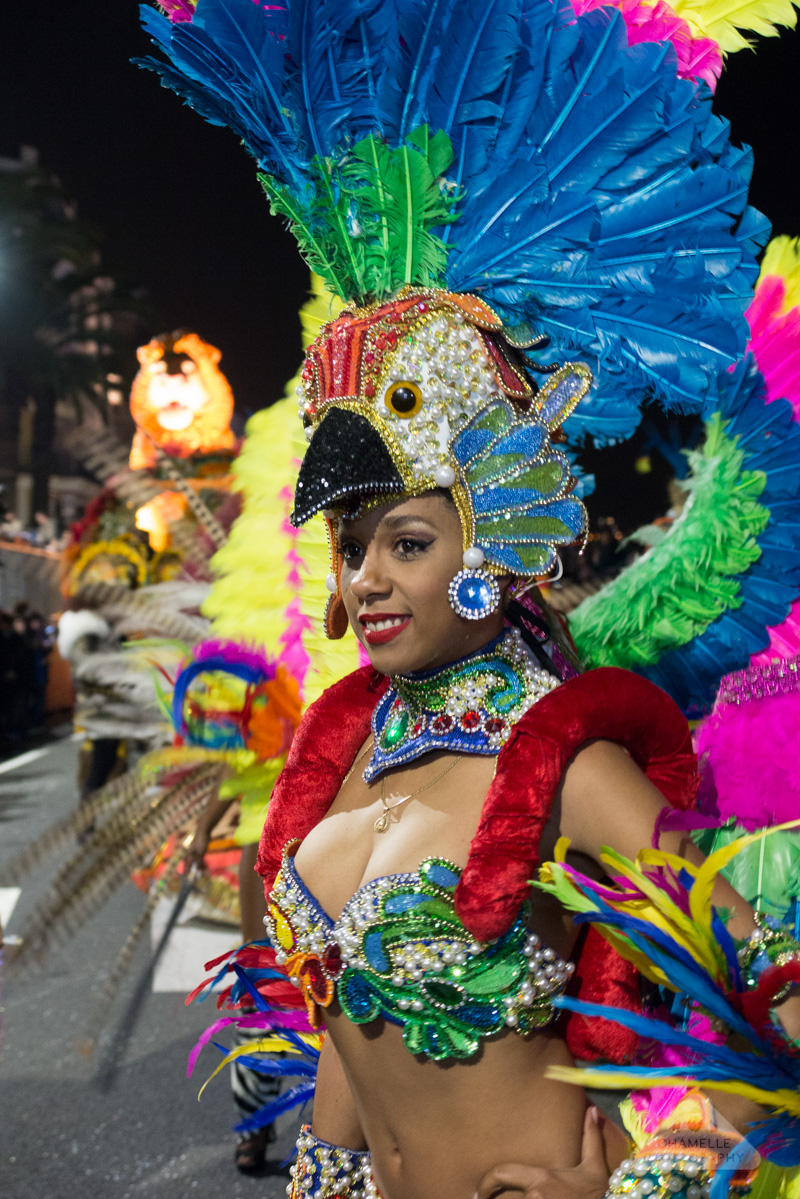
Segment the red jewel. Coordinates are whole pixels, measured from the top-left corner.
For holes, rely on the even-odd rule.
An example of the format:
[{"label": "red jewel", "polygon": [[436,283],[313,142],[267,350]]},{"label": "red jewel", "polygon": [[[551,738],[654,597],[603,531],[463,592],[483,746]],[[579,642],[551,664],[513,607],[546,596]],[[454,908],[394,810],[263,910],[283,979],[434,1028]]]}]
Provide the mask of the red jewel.
[{"label": "red jewel", "polygon": [[410,736],[413,738],[417,738],[424,732],[427,721],[425,716],[422,716],[416,720],[410,732]]},{"label": "red jewel", "polygon": [[505,723],[502,719],[491,717],[485,721],[484,726],[485,731],[489,734],[496,734],[501,732],[505,727]]},{"label": "red jewel", "polygon": [[395,331],[391,331],[387,333],[387,339],[389,343],[393,345],[396,343],[398,335]]},{"label": "red jewel", "polygon": [[342,969],[341,952],[339,945],[335,943],[326,948],[323,958],[323,967],[326,973],[331,977],[335,978],[340,974]]},{"label": "red jewel", "polygon": [[387,344],[385,337],[379,336],[376,340],[376,345],[378,349],[385,349]]},{"label": "red jewel", "polygon": [[374,362],[374,355],[371,351],[364,354],[364,360],[366,363],[370,363]]},{"label": "red jewel", "polygon": [[366,396],[371,397],[375,395],[375,386],[371,382],[366,384],[364,391]]},{"label": "red jewel", "polygon": [[462,728],[466,731],[470,732],[479,729],[481,722],[481,718],[479,713],[473,710],[466,711],[461,719]]},{"label": "red jewel", "polygon": [[433,728],[436,733],[446,733],[450,731],[454,723],[453,717],[448,714],[442,714],[435,718],[433,722]]}]

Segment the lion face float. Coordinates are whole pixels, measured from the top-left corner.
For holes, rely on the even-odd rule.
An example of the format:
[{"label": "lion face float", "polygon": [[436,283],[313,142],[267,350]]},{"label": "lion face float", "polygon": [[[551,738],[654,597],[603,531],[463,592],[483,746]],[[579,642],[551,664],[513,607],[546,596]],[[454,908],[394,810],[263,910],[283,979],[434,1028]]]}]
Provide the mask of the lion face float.
[{"label": "lion face float", "polygon": [[129,461],[132,470],[154,466],[157,458],[156,447],[170,455],[182,459],[234,449],[235,441],[230,425],[233,409],[233,394],[225,377],[218,368],[221,352],[193,333],[181,333],[155,338],[137,351],[140,368],[132,385],[130,409],[137,426]]}]

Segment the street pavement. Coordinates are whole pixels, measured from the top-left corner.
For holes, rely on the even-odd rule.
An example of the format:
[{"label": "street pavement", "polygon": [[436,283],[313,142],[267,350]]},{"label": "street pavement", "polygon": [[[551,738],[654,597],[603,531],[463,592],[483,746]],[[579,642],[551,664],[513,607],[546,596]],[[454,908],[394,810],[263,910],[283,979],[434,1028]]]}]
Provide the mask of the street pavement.
[{"label": "street pavement", "polygon": [[[145,897],[127,881],[103,910],[41,966],[18,973],[6,966],[2,979],[2,1048],[0,1052],[0,1199],[277,1199],[285,1194],[289,1169],[278,1165],[291,1154],[298,1123],[290,1116],[279,1121],[279,1138],[270,1155],[274,1165],[258,1179],[240,1175],[233,1166],[233,1111],[226,1072],[214,1079],[198,1104],[197,1089],[219,1059],[213,1046],[204,1050],[192,1081],[186,1078],[186,1058],[199,1033],[217,1014],[212,1002],[185,1008],[183,991],[189,930],[176,929],[160,965],[157,992],[150,987],[110,1089],[104,1089],[97,1080],[104,1051],[149,960],[152,940],[144,938],[100,1044],[90,1057],[83,1046],[93,1002],[122,943],[142,907]],[[0,866],[8,861],[46,827],[68,813],[76,803],[77,742],[67,738],[0,762]],[[0,910],[12,910],[6,933],[18,933],[70,845],[64,846],[21,883],[21,893],[0,892]],[[203,978],[203,954],[197,960],[193,983]]]}]

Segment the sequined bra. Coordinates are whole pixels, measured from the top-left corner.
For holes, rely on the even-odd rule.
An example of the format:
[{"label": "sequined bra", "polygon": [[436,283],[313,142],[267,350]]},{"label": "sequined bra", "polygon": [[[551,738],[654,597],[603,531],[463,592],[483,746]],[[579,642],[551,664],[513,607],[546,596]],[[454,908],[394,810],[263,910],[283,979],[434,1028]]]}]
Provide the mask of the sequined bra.
[{"label": "sequined bra", "polygon": [[526,928],[530,905],[524,904],[512,926],[500,937],[489,943],[475,942],[455,912],[454,895],[461,870],[441,858],[427,858],[416,872],[383,876],[364,885],[350,898],[337,921],[332,920],[297,875],[293,855],[300,842],[292,841],[284,848],[281,867],[272,890],[265,923],[279,963],[302,991],[314,1026],[321,1025],[321,1010],[337,999],[344,1014],[355,1023],[367,1023],[381,1017],[401,1027],[407,1049],[435,1060],[470,1057],[478,1051],[481,1039],[510,1027],[523,1034],[548,1023],[553,1014],[552,998],[564,990],[573,969]]}]

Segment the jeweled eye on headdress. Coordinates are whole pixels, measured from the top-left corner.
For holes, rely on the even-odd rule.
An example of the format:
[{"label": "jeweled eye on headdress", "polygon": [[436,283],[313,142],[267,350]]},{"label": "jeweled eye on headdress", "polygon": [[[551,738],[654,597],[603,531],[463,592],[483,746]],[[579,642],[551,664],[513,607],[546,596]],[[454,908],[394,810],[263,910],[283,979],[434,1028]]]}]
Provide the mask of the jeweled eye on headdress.
[{"label": "jeweled eye on headdress", "polygon": [[402,419],[410,419],[420,411],[423,401],[421,390],[417,384],[409,381],[401,381],[391,386],[386,393],[384,402],[389,411]]}]

